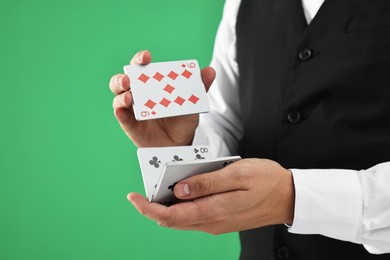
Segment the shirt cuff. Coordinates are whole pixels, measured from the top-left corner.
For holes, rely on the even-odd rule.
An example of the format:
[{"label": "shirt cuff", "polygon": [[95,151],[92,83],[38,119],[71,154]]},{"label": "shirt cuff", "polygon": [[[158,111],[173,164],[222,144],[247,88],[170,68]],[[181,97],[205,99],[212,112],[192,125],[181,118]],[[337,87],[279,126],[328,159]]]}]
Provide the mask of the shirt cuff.
[{"label": "shirt cuff", "polygon": [[293,176],[295,188],[295,213],[293,223],[288,232],[299,234],[319,234],[336,239],[354,242],[358,234],[362,216],[362,189],[357,171],[329,169],[325,170],[307,170],[291,169]]}]

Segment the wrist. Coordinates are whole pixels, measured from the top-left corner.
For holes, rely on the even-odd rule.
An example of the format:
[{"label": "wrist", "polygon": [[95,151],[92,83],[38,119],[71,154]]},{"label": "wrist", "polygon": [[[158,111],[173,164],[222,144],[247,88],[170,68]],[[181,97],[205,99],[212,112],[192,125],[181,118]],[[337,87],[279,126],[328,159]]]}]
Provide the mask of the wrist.
[{"label": "wrist", "polygon": [[284,224],[292,225],[294,217],[295,199],[295,190],[293,178],[292,173],[290,170],[286,169],[286,171],[282,176],[282,190],[281,195],[282,193],[281,214],[281,222]]}]

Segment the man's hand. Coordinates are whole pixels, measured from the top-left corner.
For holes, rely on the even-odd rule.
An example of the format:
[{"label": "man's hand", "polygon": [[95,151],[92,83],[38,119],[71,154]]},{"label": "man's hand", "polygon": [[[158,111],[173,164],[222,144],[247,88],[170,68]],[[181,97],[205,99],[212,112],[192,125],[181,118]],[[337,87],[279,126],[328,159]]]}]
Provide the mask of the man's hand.
[{"label": "man's hand", "polygon": [[128,194],[128,199],[140,213],[166,227],[185,230],[198,230],[213,234],[219,234],[250,229],[275,224],[287,223],[291,224],[293,220],[295,195],[292,176],[291,172],[273,161],[261,159],[245,159],[236,162],[220,170],[195,176],[179,182],[174,189],[175,196],[187,201],[168,207],[155,203],[150,203],[141,195],[134,193]]},{"label": "man's hand", "polygon": [[[194,133],[199,121],[199,115],[189,115],[153,120],[142,121],[140,122],[136,120],[133,111],[132,106],[131,83],[126,74],[117,74],[112,77],[109,84],[111,90],[115,95],[113,102],[114,113],[123,130],[136,146],[140,147],[157,146],[176,146],[189,145],[193,138]],[[200,72],[207,92],[215,77],[215,72],[213,68],[207,67]],[[149,64],[151,61],[151,55],[149,51],[141,51],[132,58],[130,64]]]}]

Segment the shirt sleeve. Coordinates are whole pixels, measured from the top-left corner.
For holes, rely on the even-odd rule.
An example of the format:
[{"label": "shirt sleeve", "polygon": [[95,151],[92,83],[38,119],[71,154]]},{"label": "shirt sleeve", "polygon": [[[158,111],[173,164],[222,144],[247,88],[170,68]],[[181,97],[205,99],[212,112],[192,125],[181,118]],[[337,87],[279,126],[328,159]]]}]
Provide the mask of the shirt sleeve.
[{"label": "shirt sleeve", "polygon": [[337,239],[362,244],[372,254],[390,253],[390,161],[375,166],[369,169],[360,171],[332,169],[321,170],[313,169],[304,170],[292,169],[296,194],[295,203],[295,212],[293,224],[289,229],[290,232],[300,234],[318,234]]},{"label": "shirt sleeve", "polygon": [[240,108],[238,90],[238,66],[236,60],[236,35],[235,26],[238,9],[240,5],[240,1],[234,0],[227,0],[225,4],[222,20],[217,33],[211,65],[216,71],[216,78],[211,87],[208,94],[211,110],[209,113],[200,115],[200,120],[198,128],[196,130],[193,142],[194,145],[209,144],[211,153],[215,156],[226,156],[236,154],[238,149],[238,142],[242,134],[242,126],[240,118]]}]

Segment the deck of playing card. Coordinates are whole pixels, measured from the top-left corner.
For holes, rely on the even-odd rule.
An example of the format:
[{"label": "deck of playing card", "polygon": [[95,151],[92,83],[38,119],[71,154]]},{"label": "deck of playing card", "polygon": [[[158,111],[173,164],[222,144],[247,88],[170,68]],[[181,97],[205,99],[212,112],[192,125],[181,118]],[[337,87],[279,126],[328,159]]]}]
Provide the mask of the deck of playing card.
[{"label": "deck of playing card", "polygon": [[204,85],[201,76],[199,65],[196,60],[185,60],[179,61],[152,63],[146,65],[128,65],[124,67],[124,71],[129,77],[131,84],[131,91],[133,98],[133,104],[134,114],[137,120],[144,120],[208,112],[210,109]]},{"label": "deck of playing card", "polygon": [[211,154],[207,145],[202,146],[180,146],[176,147],[140,148],[137,151],[138,158],[142,174],[145,189],[147,198],[151,201],[152,196],[162,173],[165,163],[169,162],[182,161],[194,161],[207,159],[211,158]]},{"label": "deck of playing card", "polygon": [[237,156],[233,156],[229,157],[226,157],[214,159],[207,159],[199,161],[189,161],[171,162],[167,162],[164,167],[151,201],[154,202],[158,202],[168,206],[180,201],[180,200],[175,197],[173,193],[174,188],[177,183],[182,180],[198,174],[206,173],[214,171],[221,169],[230,164],[241,159],[241,157]]}]

